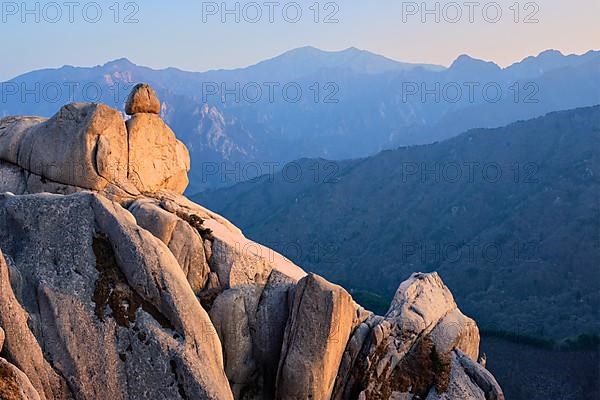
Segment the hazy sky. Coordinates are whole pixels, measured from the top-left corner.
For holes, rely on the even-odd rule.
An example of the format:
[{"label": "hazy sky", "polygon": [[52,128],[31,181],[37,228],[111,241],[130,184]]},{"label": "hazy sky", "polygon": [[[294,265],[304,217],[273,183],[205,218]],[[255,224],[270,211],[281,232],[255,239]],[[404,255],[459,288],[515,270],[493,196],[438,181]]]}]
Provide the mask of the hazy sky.
[{"label": "hazy sky", "polygon": [[[0,81],[30,70],[47,67],[58,67],[66,64],[92,66],[125,56],[138,64],[159,68],[170,66],[193,71],[244,66],[269,58],[293,48],[309,45],[328,50],[340,50],[352,46],[372,51],[401,61],[434,63],[448,66],[459,54],[467,53],[475,57],[494,61],[504,66],[551,47],[567,53],[581,53],[591,49],[600,49],[600,0],[544,0],[535,2],[508,0],[472,2],[426,1],[425,6],[433,13],[423,15],[422,2],[407,2],[388,0],[318,2],[314,0],[293,2],[243,1],[237,3],[239,12],[225,14],[220,2],[143,0],[135,3],[126,1],[69,2],[54,2],[26,2],[26,9],[18,2],[0,1],[0,35],[2,58],[0,64]],[[227,9],[235,10],[236,1],[227,1]]]}]

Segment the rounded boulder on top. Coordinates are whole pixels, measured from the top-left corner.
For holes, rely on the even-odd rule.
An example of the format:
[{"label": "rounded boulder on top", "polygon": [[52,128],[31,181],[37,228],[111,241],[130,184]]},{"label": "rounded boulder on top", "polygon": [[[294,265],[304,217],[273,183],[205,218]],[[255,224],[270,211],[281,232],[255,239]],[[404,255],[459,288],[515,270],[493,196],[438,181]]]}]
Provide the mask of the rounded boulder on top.
[{"label": "rounded boulder on top", "polygon": [[161,105],[157,95],[153,88],[147,84],[137,84],[132,90],[125,104],[125,111],[127,115],[132,115],[140,113],[160,114]]}]

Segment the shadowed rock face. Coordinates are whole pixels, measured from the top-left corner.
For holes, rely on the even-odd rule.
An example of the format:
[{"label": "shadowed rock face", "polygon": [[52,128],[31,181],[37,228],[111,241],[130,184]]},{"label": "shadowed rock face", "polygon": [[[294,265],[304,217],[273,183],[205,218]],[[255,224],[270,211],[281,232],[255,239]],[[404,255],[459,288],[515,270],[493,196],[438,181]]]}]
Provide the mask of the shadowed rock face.
[{"label": "shadowed rock face", "polygon": [[134,116],[126,125],[116,111],[102,105],[80,104],[65,106],[53,119],[11,118],[0,120],[0,350],[0,398],[5,399],[315,399],[503,399],[502,391],[489,373],[477,363],[479,336],[476,324],[459,311],[451,294],[437,274],[416,274],[401,284],[386,317],[376,316],[358,306],[344,289],[303,270],[275,252],[249,240],[228,221],[180,195],[187,183],[188,160],[186,151],[156,113],[156,103],[147,88],[140,86],[130,99]]}]

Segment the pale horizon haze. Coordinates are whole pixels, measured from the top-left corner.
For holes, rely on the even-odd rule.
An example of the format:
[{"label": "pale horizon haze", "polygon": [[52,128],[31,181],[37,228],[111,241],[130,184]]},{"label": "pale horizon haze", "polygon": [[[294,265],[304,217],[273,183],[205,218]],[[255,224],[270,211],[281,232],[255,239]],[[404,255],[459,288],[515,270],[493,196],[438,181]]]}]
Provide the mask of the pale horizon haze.
[{"label": "pale horizon haze", "polygon": [[[159,69],[169,67],[192,71],[246,67],[298,47],[311,46],[330,51],[356,47],[403,62],[426,63],[448,66],[461,54],[495,62],[503,67],[548,49],[555,49],[568,54],[600,49],[600,1],[595,0],[520,2],[505,0],[494,2],[480,2],[471,10],[461,2],[425,2],[429,14],[420,9],[422,2],[401,2],[390,0],[374,2],[273,2],[273,8],[265,7],[263,2],[239,2],[227,1],[228,14],[221,7],[221,2],[199,2],[191,5],[179,0],[169,2],[169,15],[165,14],[164,3],[153,0],[141,2],[77,2],[73,9],[47,2],[16,2],[3,2],[0,18],[0,36],[11,39],[3,43],[5,57],[0,66],[0,82],[36,69],[60,67],[64,65],[93,66],[124,57],[137,64]],[[302,11],[296,19],[296,10]]]}]

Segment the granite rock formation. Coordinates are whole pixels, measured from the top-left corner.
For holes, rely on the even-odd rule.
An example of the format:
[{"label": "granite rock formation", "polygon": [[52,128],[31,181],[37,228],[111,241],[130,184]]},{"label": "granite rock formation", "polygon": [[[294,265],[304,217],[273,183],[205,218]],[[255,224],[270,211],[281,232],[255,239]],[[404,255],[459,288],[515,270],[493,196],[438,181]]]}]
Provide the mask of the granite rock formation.
[{"label": "granite rock formation", "polygon": [[306,272],[281,255],[244,237],[242,232],[225,219],[181,196],[187,184],[188,152],[158,115],[160,104],[150,87],[142,85],[135,88],[125,108],[132,117],[125,123],[118,111],[99,104],[68,104],[49,120],[29,117],[9,117],[0,121],[0,398],[4,399],[64,400],[127,399],[462,399],[485,400],[503,399],[502,391],[490,373],[477,363],[479,335],[476,323],[462,314],[438,274],[414,274],[400,286],[388,313],[382,317],[361,308],[344,289]]}]

